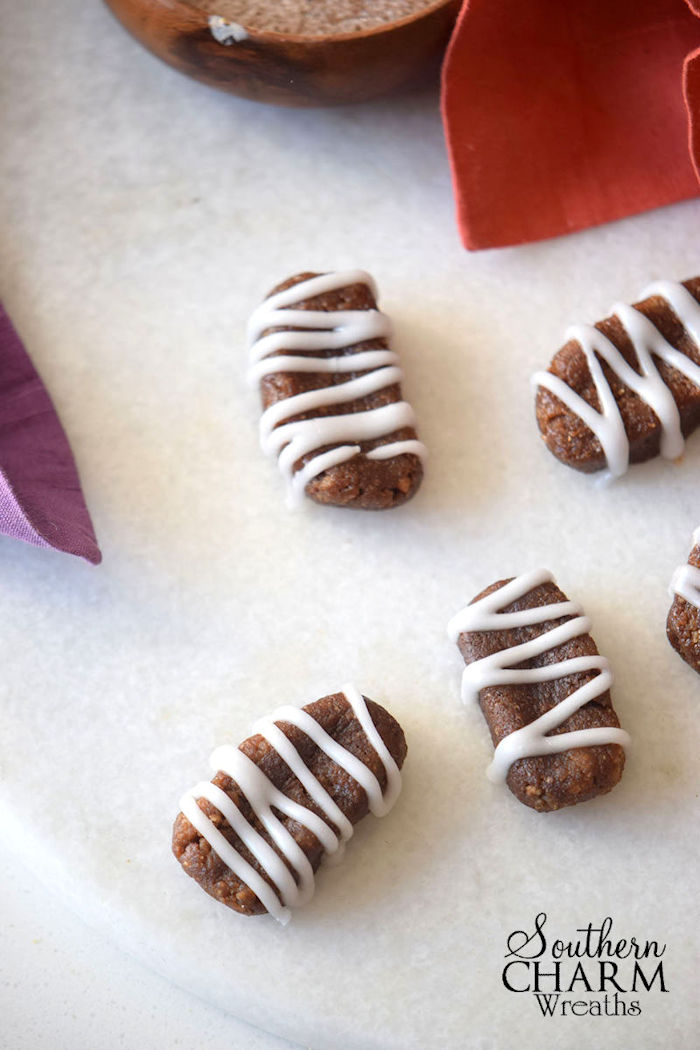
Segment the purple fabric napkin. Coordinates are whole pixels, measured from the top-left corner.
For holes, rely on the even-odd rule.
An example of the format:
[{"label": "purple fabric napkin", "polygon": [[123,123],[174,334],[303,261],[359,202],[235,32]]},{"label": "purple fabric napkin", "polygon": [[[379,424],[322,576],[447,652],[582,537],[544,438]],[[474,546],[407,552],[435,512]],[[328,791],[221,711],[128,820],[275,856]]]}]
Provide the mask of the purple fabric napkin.
[{"label": "purple fabric napkin", "polygon": [[0,302],[0,532],[40,547],[50,547],[82,557],[95,565],[102,560],[89,514],[85,504],[75,463],[67,439],[48,395],[3,307]]}]

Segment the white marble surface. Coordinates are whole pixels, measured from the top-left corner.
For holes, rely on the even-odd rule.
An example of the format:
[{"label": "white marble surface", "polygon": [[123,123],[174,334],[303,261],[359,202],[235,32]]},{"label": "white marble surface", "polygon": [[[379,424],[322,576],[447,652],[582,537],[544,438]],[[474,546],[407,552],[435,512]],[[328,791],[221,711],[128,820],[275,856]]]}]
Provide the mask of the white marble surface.
[{"label": "white marble surface", "polygon": [[[542,449],[533,424],[529,374],[548,362],[570,320],[596,320],[616,298],[629,301],[652,279],[697,273],[697,201],[545,244],[469,257],[458,244],[436,100],[431,95],[333,112],[279,111],[223,96],[184,79],[136,47],[99,4],[15,5],[4,17],[0,67],[6,104],[0,146],[0,292],[49,387],[73,444],[105,559],[97,569],[50,552],[0,540],[5,617],[0,638],[0,821],[17,855],[99,931],[182,987],[276,1034],[322,1049],[509,1048],[516,1030],[524,1045],[625,1047],[688,1046],[697,1030],[698,704],[699,682],[665,641],[666,585],[698,522],[699,436],[678,467],[654,461],[605,491],[558,465]],[[409,744],[403,796],[391,817],[361,825],[341,867],[321,872],[316,898],[285,930],[268,919],[243,921],[200,894],[169,856],[169,830],[181,792],[205,775],[212,746],[242,740],[254,718],[283,702],[305,702],[351,679],[391,709],[405,726]],[[257,399],[244,385],[244,319],[269,286],[298,269],[351,266],[373,270],[395,325],[411,398],[432,456],[427,480],[413,504],[379,517],[310,507],[290,516],[276,471],[256,447]],[[544,563],[593,618],[595,638],[616,669],[616,706],[635,743],[623,782],[609,798],[544,818],[525,809],[483,777],[490,750],[482,718],[458,703],[460,659],[444,635],[447,618],[488,581]],[[666,941],[669,994],[649,993],[640,1018],[540,1018],[533,999],[505,992],[501,982],[505,937],[545,909],[560,934],[611,915],[621,935]]]},{"label": "white marble surface", "polygon": [[2,1005],[2,1033],[0,1043],[4,1050],[114,1050],[125,1047],[155,1048],[165,1046],[187,1050],[205,1046],[210,1050],[299,1050],[298,1046],[258,1030],[193,996],[154,973],[114,947],[109,938],[99,935],[61,904],[5,847],[0,843],[0,924],[3,949],[0,955],[0,1001]]}]

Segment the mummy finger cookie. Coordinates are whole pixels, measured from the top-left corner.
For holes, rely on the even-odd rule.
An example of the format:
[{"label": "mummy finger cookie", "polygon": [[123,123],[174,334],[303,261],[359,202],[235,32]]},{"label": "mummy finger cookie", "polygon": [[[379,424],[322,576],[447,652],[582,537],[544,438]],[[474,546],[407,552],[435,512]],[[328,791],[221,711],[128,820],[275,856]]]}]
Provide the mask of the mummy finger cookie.
[{"label": "mummy finger cookie", "polygon": [[253,726],[253,734],[238,747],[219,746],[211,755],[212,781],[201,783],[183,796],[173,830],[172,850],[184,869],[211,896],[241,914],[251,916],[267,912],[286,925],[291,909],[307,902],[314,892],[314,874],[325,855],[339,857],[357,822],[369,812],[381,817],[390,811],[401,791],[401,770],[407,751],[402,728],[384,708],[362,696],[354,686],[349,686],[302,708],[284,706]]},{"label": "mummy finger cookie", "polygon": [[677,567],[671,582],[670,591],[673,600],[667,619],[667,636],[672,646],[679,654],[696,672],[700,674],[700,527],[693,534],[693,545],[687,564]]},{"label": "mummy finger cookie", "polygon": [[462,701],[478,701],[489,727],[496,752],[487,774],[492,781],[505,783],[521,802],[539,811],[550,811],[588,800],[613,788],[622,775],[629,735],[621,729],[609,695],[612,676],[607,659],[601,657],[589,632],[591,624],[578,604],[568,600],[545,569],[492,584],[449,622],[448,634],[457,644],[466,664],[462,680]]},{"label": "mummy finger cookie", "polygon": [[536,385],[536,417],[541,434],[549,450],[566,465],[587,473],[606,469],[613,478],[624,474],[629,464],[645,461],[659,454],[668,459],[678,459],[684,450],[684,438],[700,424],[700,277],[682,283],[658,281],[648,287],[636,305],[614,304],[611,316],[593,326],[577,325],[568,330],[566,344],[555,354],[548,371],[537,372],[532,380]]},{"label": "mummy finger cookie", "polygon": [[360,270],[320,274],[302,273],[277,286],[251,316],[248,328],[250,351],[249,380],[259,384],[263,409],[259,432],[263,451],[276,458],[286,482],[291,503],[305,495],[319,503],[362,509],[386,509],[400,505],[415,495],[422,479],[425,447],[417,438],[413,408],[402,398],[399,356],[389,347],[390,321],[377,307],[375,283],[366,272]]}]

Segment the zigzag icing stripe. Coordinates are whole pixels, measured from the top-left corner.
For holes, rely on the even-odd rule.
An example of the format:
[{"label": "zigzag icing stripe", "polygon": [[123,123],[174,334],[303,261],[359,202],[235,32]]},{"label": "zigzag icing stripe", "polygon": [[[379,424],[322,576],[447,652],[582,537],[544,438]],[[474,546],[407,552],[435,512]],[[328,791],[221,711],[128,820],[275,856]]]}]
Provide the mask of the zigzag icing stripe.
[{"label": "zigzag icing stripe", "polygon": [[[700,610],[700,569],[690,564],[685,564],[677,568],[674,572],[669,590],[672,598],[677,595]],[[694,547],[700,545],[700,526],[693,534],[692,542]]]},{"label": "zigzag icing stripe", "polygon": [[[655,357],[671,366],[700,388],[700,367],[669,343],[649,319],[637,309],[617,302],[611,309],[623,325],[636,353],[641,375],[630,366],[615,345],[596,327],[585,325],[571,326],[566,333],[566,340],[576,340],[582,348],[601,406],[598,412],[560,378],[547,371],[537,371],[533,377],[533,384],[547,389],[566,405],[596,436],[603,450],[610,476],[617,477],[625,473],[629,464],[630,445],[620,410],[601,365],[603,360],[623,383],[653,410],[661,426],[661,456],[675,460],[683,453],[684,445],[679,409],[670,390],[664,382],[655,363]],[[659,281],[648,286],[641,295],[643,299],[658,296],[664,299],[696,345],[700,348],[700,305],[682,283]]]},{"label": "zigzag icing stripe", "polygon": [[486,775],[494,782],[504,782],[512,764],[519,759],[560,753],[566,750],[604,744],[629,745],[630,737],[625,731],[612,727],[592,728],[548,736],[581,707],[600,696],[610,688],[613,678],[608,662],[603,656],[590,656],[567,659],[544,667],[520,668],[516,667],[575,638],[589,633],[591,622],[577,603],[569,601],[508,613],[502,611],[504,607],[518,600],[543,583],[553,582],[553,575],[546,570],[536,570],[513,579],[507,584],[457,613],[448,624],[448,634],[455,643],[463,632],[512,630],[520,627],[541,624],[566,616],[574,618],[545,632],[528,642],[507,648],[467,665],[462,676],[462,702],[478,701],[480,691],[491,686],[535,684],[554,680],[585,671],[596,670],[600,673],[534,721],[503,738],[496,748]]},{"label": "zigzag icing stripe", "polygon": [[[392,333],[389,319],[380,310],[334,311],[292,309],[298,302],[357,283],[367,284],[376,299],[376,288],[371,276],[361,269],[321,275],[301,282],[269,297],[252,313],[248,327],[250,350],[249,381],[258,382],[266,375],[281,372],[300,372],[326,374],[365,373],[356,378],[289,397],[268,407],[260,419],[260,442],[265,454],[278,456],[279,468],[287,480],[290,496],[296,502],[312,479],[329,468],[351,459],[361,453],[361,442],[381,438],[403,428],[415,426],[414,410],[403,400],[366,411],[329,415],[284,423],[292,417],[335,405],[344,405],[401,382],[403,376],[395,352],[382,348],[324,357],[309,356],[313,352],[340,351],[368,340],[386,338]],[[426,447],[414,438],[381,446],[367,453],[367,457],[377,460],[408,453],[426,458]],[[302,456],[324,449],[295,472],[294,465]],[[297,329],[292,331],[269,331],[284,327]]]},{"label": "zigzag icing stripe", "polygon": [[[284,925],[289,921],[291,908],[304,904],[314,893],[314,874],[309,860],[273,810],[280,812],[309,829],[321,842],[325,855],[339,855],[353,832],[353,826],[276,723],[282,721],[296,725],[333,761],[357,781],[367,794],[370,811],[377,816],[384,816],[392,808],[401,790],[400,771],[372,720],[364,698],[354,685],[345,685],[343,692],[370,743],[380,758],[386,774],[386,787],[383,791],[377,778],[363,762],[332,738],[309,713],[293,706],[285,706],[254,724],[252,732],[263,735],[285,762],[333,827],[311,810],[291,800],[275,787],[259,767],[237,748],[227,745],[215,749],[210,758],[212,772],[223,771],[238,784],[258,820],[276,847],[276,851],[222,789],[210,782],[199,783],[180,800],[180,809],[229,869],[250,888],[270,914]],[[216,807],[269,878],[269,883],[224,836],[196,803],[204,797]]]}]

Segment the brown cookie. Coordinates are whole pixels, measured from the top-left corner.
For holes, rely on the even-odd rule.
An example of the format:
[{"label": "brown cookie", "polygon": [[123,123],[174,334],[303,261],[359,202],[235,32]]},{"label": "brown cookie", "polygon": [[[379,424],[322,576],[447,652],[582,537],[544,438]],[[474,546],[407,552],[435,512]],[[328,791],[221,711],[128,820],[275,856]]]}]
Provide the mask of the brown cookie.
[{"label": "brown cookie", "polygon": [[523,804],[540,811],[549,811],[582,802],[608,791],[618,783],[624,767],[627,734],[622,732],[609,695],[610,672],[588,631],[589,622],[578,605],[567,600],[549,573],[541,569],[513,579],[498,581],[483,591],[451,621],[448,630],[464,657],[463,700],[478,699],[496,749],[488,777],[505,783]]},{"label": "brown cookie", "polygon": [[[576,326],[570,330],[568,342],[555,354],[548,371],[536,373],[536,418],[543,440],[551,452],[565,464],[587,474],[607,468],[614,476],[625,472],[628,464],[642,462],[660,453],[673,460],[682,454],[684,440],[700,423],[700,277],[681,283],[659,281],[649,287],[645,298],[632,307],[616,305],[614,314],[593,326]],[[611,399],[607,423],[603,422],[601,397]],[[603,370],[596,385],[594,371]],[[646,369],[650,377],[641,378]]]},{"label": "brown cookie", "polygon": [[667,636],[672,646],[679,654],[696,672],[700,674],[700,527],[693,536],[693,546],[686,565],[680,566],[674,574],[671,585],[673,600],[667,619]]},{"label": "brown cookie", "polygon": [[417,439],[413,409],[402,399],[398,358],[389,345],[390,324],[377,307],[374,283],[364,271],[325,274],[301,273],[276,286],[252,316],[248,330],[251,347],[251,380],[259,382],[262,403],[261,440],[264,451],[277,457],[293,496],[304,493],[316,502],[361,509],[387,509],[404,503],[416,493],[422,479],[425,448]]},{"label": "brown cookie", "polygon": [[346,686],[343,692],[329,695],[302,708],[283,707],[255,727],[260,730],[239,746],[218,748],[212,755],[212,766],[218,770],[211,783],[201,783],[181,799],[181,811],[174,823],[172,849],[184,869],[210,895],[245,916],[269,912],[284,923],[289,918],[288,908],[303,904],[313,891],[313,876],[325,853],[335,853],[351,835],[353,826],[371,810],[377,816],[389,811],[400,791],[400,772],[407,751],[403,730],[385,709],[362,696],[354,687]]}]

